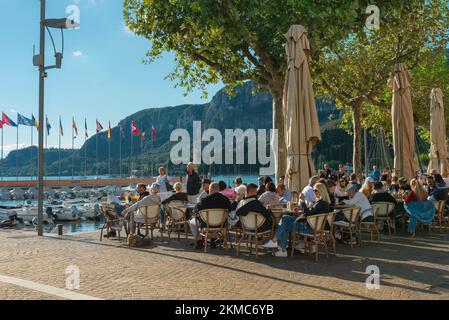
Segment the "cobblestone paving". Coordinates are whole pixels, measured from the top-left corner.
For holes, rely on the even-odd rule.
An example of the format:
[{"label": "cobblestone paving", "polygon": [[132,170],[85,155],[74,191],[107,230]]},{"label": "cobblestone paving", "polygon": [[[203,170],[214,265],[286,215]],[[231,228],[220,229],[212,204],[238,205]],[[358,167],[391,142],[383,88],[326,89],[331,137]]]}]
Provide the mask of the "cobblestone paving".
[{"label": "cobblestone paving", "polygon": [[[449,234],[420,232],[415,239],[405,236],[383,236],[379,243],[365,241],[362,246],[351,247],[344,245],[337,246],[337,257],[320,255],[318,263],[311,257],[298,254],[293,258],[276,258],[266,251],[257,259],[244,250],[238,258],[233,250],[212,249],[207,254],[193,249],[176,240],[162,243],[158,237],[150,247],[131,249],[123,246],[116,240],[105,240],[99,243],[99,232],[59,237],[38,237],[33,233],[22,231],[0,230],[0,275],[14,277],[64,289],[67,275],[65,271],[68,266],[75,265],[80,268],[80,289],[75,291],[83,294],[106,299],[349,299],[449,299]],[[0,282],[0,299],[55,299],[59,298],[44,293]],[[368,265],[378,265],[381,273],[380,290],[367,290],[365,283],[367,276],[364,271]]]}]

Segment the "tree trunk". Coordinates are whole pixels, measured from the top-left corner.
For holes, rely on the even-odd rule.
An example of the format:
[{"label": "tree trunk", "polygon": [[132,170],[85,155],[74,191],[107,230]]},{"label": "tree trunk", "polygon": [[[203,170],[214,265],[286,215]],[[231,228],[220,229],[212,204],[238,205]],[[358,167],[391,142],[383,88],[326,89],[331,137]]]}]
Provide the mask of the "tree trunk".
[{"label": "tree trunk", "polygon": [[278,130],[278,152],[275,162],[276,160],[275,174],[276,182],[278,182],[281,176],[285,176],[286,170],[286,159],[287,161],[284,128],[284,121],[282,101],[283,99],[282,86],[281,89],[275,90],[271,90],[273,98],[273,128]]},{"label": "tree trunk", "polygon": [[362,177],[362,138],[361,115],[361,111],[359,105],[351,105],[352,112],[353,124],[353,172],[357,174],[360,177]]}]

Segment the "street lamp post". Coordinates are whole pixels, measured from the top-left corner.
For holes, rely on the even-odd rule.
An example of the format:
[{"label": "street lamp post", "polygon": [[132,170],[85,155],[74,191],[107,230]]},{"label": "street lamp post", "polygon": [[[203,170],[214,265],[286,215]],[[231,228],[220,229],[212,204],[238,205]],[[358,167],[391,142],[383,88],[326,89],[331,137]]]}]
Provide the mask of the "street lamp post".
[{"label": "street lamp post", "polygon": [[41,0],[41,7],[40,30],[40,43],[39,66],[39,118],[38,141],[38,236],[43,236],[43,211],[44,189],[44,179],[43,181],[44,173],[43,156],[44,152],[43,147],[43,140],[44,132],[43,128],[44,106],[44,87],[46,74],[45,67],[45,8],[46,10],[45,0]]},{"label": "street lamp post", "polygon": [[[60,69],[63,57],[63,53],[57,53],[55,49],[56,65],[45,67],[45,28],[51,34],[48,28],[55,28],[63,30],[63,29],[78,28],[79,24],[72,20],[66,19],[50,19],[46,20],[45,14],[46,4],[46,0],[41,0],[40,15],[40,49],[39,56],[34,56],[33,61],[34,65],[39,67],[39,112],[38,149],[38,228],[37,226],[38,236],[43,236],[43,211],[44,189],[44,109],[44,91],[45,79],[47,75],[46,70],[54,68]],[[52,38],[53,46],[55,48],[54,43]]]}]

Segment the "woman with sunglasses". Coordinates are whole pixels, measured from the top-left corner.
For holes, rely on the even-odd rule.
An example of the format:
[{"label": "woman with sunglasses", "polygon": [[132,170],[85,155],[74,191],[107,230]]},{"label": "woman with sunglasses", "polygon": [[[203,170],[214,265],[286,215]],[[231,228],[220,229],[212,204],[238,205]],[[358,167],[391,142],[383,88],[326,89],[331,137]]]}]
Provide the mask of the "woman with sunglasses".
[{"label": "woman with sunglasses", "polygon": [[[331,211],[331,204],[330,197],[325,184],[321,183],[316,183],[313,189],[315,193],[317,201],[315,203],[312,208],[307,208],[304,200],[304,196],[302,194],[301,197],[300,208],[296,208],[299,212],[301,208],[303,212],[299,217],[284,215],[276,228],[275,236],[262,246],[266,248],[280,248],[276,253],[275,251],[275,256],[280,257],[287,257],[288,255],[286,248],[290,232],[293,232],[295,223],[297,221],[296,227],[298,232],[305,233],[309,233],[313,232],[306,220],[305,217],[316,214],[327,213]],[[295,249],[302,250],[304,246],[301,242]]]}]

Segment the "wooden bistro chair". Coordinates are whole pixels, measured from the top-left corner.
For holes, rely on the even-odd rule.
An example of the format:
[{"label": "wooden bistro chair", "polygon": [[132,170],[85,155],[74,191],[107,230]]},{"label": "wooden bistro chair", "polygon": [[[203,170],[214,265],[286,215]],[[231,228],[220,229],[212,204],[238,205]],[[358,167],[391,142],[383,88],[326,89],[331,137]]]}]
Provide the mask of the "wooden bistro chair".
[{"label": "wooden bistro chair", "polygon": [[180,233],[184,231],[185,237],[185,245],[188,246],[188,239],[189,231],[188,224],[186,214],[187,208],[182,208],[178,206],[184,205],[182,201],[170,201],[166,206],[167,210],[166,211],[167,214],[165,227],[168,234],[168,241],[170,244],[171,236],[171,232],[176,232],[178,237],[178,241],[180,241]]},{"label": "wooden bistro chair", "polygon": [[151,240],[153,240],[153,232],[156,228],[160,231],[162,242],[163,240],[163,232],[162,227],[160,224],[160,205],[151,205],[149,206],[140,207],[139,210],[144,216],[144,222],[139,223],[137,226],[140,230],[140,228],[144,228],[145,230],[145,236],[147,239],[151,233]]},{"label": "wooden bistro chair", "polygon": [[360,240],[361,242],[362,232],[365,231],[370,232],[370,237],[371,241],[373,241],[373,237],[374,231],[377,235],[377,241],[379,241],[381,236],[377,225],[377,217],[379,209],[378,207],[372,207],[374,218],[373,222],[365,222],[360,219],[360,228],[359,226],[360,234]]},{"label": "wooden bistro chair", "polygon": [[100,206],[102,210],[104,221],[103,225],[100,230],[100,241],[102,241],[103,237],[103,233],[106,228],[106,236],[109,240],[109,235],[110,231],[117,231],[119,242],[121,237],[120,234],[122,230],[123,226],[123,219],[119,217],[119,215],[116,210],[114,205],[110,204],[101,204]]},{"label": "wooden bistro chair", "polygon": [[334,222],[334,226],[336,226],[340,228],[342,233],[346,233],[350,235],[351,247],[353,247],[352,240],[352,236],[353,234],[357,235],[359,240],[359,244],[361,244],[361,239],[359,225],[360,209],[356,207],[349,207],[351,208],[346,208],[342,209],[342,213],[344,214],[345,220],[339,221]]},{"label": "wooden bistro chair", "polygon": [[336,240],[334,234],[334,227],[335,219],[337,211],[335,211],[333,212],[328,214],[326,218],[327,224],[329,227],[329,229],[328,230],[324,229],[324,233],[327,242],[331,242],[333,250],[334,256],[336,256]]},{"label": "wooden bistro chair", "polygon": [[296,240],[297,236],[302,237],[305,243],[304,252],[306,253],[307,251],[311,252],[310,249],[311,244],[316,246],[315,255],[315,261],[318,261],[319,249],[319,245],[323,245],[325,248],[325,253],[327,257],[328,255],[326,237],[324,233],[324,229],[327,219],[328,213],[323,214],[318,214],[305,217],[307,222],[313,231],[311,233],[307,233],[297,232],[297,227],[298,220],[294,222],[294,227],[293,231],[292,240],[291,256],[293,257],[295,248]]},{"label": "wooden bistro chair", "polygon": [[[196,236],[200,235],[200,236],[204,237],[204,252],[207,253],[208,243],[208,239],[212,238],[219,239],[223,240],[223,245],[226,250],[227,248],[227,228],[226,224],[228,216],[228,210],[224,209],[207,209],[199,211],[200,218],[207,224],[204,228],[199,228],[198,220],[196,225],[197,229]],[[197,239],[194,240],[197,241]]]},{"label": "wooden bistro chair", "polygon": [[395,234],[396,229],[395,222],[396,224],[395,219],[391,217],[395,209],[395,204],[394,204],[390,202],[377,202],[372,204],[372,206],[373,210],[377,208],[377,214],[375,218],[376,226],[379,222],[383,223],[387,223],[389,235],[391,236],[391,230],[392,228]]},{"label": "wooden bistro chair", "polygon": [[436,212],[433,223],[434,226],[439,225],[439,229],[441,233],[442,232],[443,222],[445,225],[445,227],[449,227],[449,222],[444,215],[444,211],[446,203],[446,201],[445,200],[441,200],[439,201],[435,201],[434,203],[436,211]]},{"label": "wooden bistro chair", "polygon": [[271,229],[263,232],[258,232],[258,229],[265,223],[266,219],[262,214],[253,212],[249,212],[246,216],[240,216],[240,221],[242,228],[242,232],[241,237],[237,244],[236,256],[238,256],[240,252],[240,246],[242,241],[246,242],[250,244],[249,249],[251,255],[252,251],[252,246],[254,243],[256,254],[256,258],[258,258],[259,244],[266,240],[273,238],[273,231],[275,226],[275,222],[273,218],[273,224]]}]

